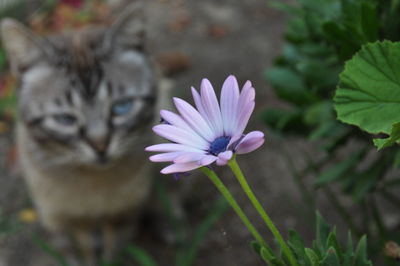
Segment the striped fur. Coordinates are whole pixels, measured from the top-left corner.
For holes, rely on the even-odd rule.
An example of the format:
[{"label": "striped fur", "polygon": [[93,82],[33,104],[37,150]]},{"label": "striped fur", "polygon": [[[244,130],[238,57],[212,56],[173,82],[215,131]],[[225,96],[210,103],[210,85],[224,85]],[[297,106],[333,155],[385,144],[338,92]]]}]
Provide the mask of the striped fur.
[{"label": "striped fur", "polygon": [[143,150],[151,141],[149,131],[153,120],[156,97],[156,86],[155,75],[149,59],[143,48],[143,22],[137,19],[137,7],[124,13],[109,29],[97,27],[87,28],[80,31],[44,38],[38,37],[17,22],[9,19],[4,20],[1,25],[2,39],[10,60],[10,67],[19,80],[18,99],[19,120],[17,124],[17,142],[22,169],[43,225],[51,231],[60,232],[75,232],[85,220],[96,221],[96,226],[109,222],[103,217],[111,217],[140,208],[147,196],[150,187],[149,166]]}]

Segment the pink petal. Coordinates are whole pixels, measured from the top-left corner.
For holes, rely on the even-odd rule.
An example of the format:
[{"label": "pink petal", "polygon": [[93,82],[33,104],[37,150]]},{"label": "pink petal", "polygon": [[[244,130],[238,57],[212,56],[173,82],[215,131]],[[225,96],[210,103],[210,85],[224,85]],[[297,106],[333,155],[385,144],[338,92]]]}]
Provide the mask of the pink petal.
[{"label": "pink petal", "polygon": [[235,131],[235,133],[242,134],[247,125],[248,122],[253,111],[255,106],[255,102],[254,101],[250,101],[252,102],[247,103],[247,105],[243,107],[243,108],[239,114],[237,116],[237,125]]},{"label": "pink petal", "polygon": [[198,162],[206,156],[205,152],[201,153],[189,152],[191,153],[184,153],[174,159],[174,163],[183,163],[194,162]]},{"label": "pink petal", "polygon": [[166,110],[161,110],[160,113],[161,117],[167,122],[170,124],[175,126],[186,130],[190,132],[194,132],[192,128],[178,115],[170,111]]},{"label": "pink petal", "polygon": [[197,91],[194,87],[191,87],[192,94],[195,104],[195,105],[197,109],[201,115],[206,121],[209,125],[211,127],[212,125],[208,118],[207,114],[204,108],[200,94]]},{"label": "pink petal", "polygon": [[264,142],[264,135],[265,134],[260,131],[253,131],[249,133],[245,135],[245,136],[236,147],[236,153],[239,154],[249,153],[249,152],[253,151],[261,146]]},{"label": "pink petal", "polygon": [[187,163],[175,163],[168,166],[162,169],[161,172],[163,174],[180,173],[185,172],[201,167],[197,162],[191,162]]},{"label": "pink petal", "polygon": [[213,141],[215,137],[215,135],[208,124],[196,109],[188,103],[183,100],[178,98],[174,98],[174,102],[176,107],[181,115],[190,126],[201,136],[205,139],[209,141]]},{"label": "pink petal", "polygon": [[229,150],[218,154],[218,158],[222,160],[228,161],[232,158],[233,152]]},{"label": "pink petal", "polygon": [[233,152],[231,151],[226,151],[218,154],[217,165],[221,166],[226,165],[231,158],[232,158]]},{"label": "pink petal", "polygon": [[161,143],[163,144],[158,144],[146,147],[145,150],[151,152],[173,152],[177,151],[190,152],[203,152],[202,150],[191,147],[186,145],[173,143]]},{"label": "pink petal", "polygon": [[245,91],[251,88],[252,88],[252,84],[251,81],[247,80],[243,86],[241,94]]},{"label": "pink petal", "polygon": [[217,157],[213,155],[206,155],[202,160],[201,158],[200,164],[203,166],[209,165],[210,164],[217,160]]},{"label": "pink petal", "polygon": [[219,106],[219,105],[215,92],[211,84],[208,79],[203,79],[201,85],[201,96],[202,104],[204,108],[206,114],[214,130],[216,137],[221,136],[224,134],[223,127],[223,125],[221,113]]},{"label": "pink petal", "polygon": [[178,144],[182,144],[187,145],[191,147],[197,148],[203,150],[205,150],[209,147],[208,142],[199,136],[191,133],[183,129],[170,125],[164,124],[160,124],[162,125],[157,125],[153,127],[153,131],[160,136],[165,138],[173,142],[177,142]]},{"label": "pink petal", "polygon": [[232,145],[236,142],[241,138],[243,137],[243,134],[236,134],[238,135],[234,135],[233,138],[232,136],[227,146],[227,149],[231,149]]},{"label": "pink petal", "polygon": [[247,125],[248,119],[244,124],[243,122],[245,121],[239,120],[242,113],[250,107],[254,101],[255,97],[255,90],[252,86],[251,82],[247,81],[243,87],[243,88],[240,94],[238,103],[236,120],[235,127],[235,133],[238,134],[242,134],[246,125]]},{"label": "pink petal", "polygon": [[227,161],[219,158],[216,160],[216,164],[219,166],[223,166],[227,164],[229,162]]},{"label": "pink petal", "polygon": [[174,161],[175,158],[183,154],[185,152],[166,152],[168,153],[164,153],[153,155],[149,157],[150,161],[155,162],[163,162]]},{"label": "pink petal", "polygon": [[225,134],[229,136],[233,135],[234,126],[236,119],[237,106],[239,97],[239,89],[238,84],[236,78],[231,74],[225,81],[222,87],[220,101],[222,118],[224,127]]}]

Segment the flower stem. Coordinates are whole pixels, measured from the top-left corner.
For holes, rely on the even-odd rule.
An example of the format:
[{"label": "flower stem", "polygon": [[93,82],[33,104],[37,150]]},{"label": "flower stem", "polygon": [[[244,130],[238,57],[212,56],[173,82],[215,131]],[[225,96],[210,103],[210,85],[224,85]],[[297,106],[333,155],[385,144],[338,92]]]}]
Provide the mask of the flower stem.
[{"label": "flower stem", "polygon": [[201,167],[200,169],[203,173],[207,175],[217,188],[220,192],[225,198],[231,206],[253,236],[260,245],[269,248],[267,244],[256,229],[252,224],[245,214],[232,195],[227,188],[219,178],[214,171],[206,167]]},{"label": "flower stem", "polygon": [[298,265],[291,250],[290,250],[279,231],[265,211],[264,209],[252,191],[238,164],[237,165],[235,154],[228,163],[229,166],[235,175],[242,188],[263,220],[274,236],[277,240],[283,252],[289,260],[289,261],[292,266],[296,266]]}]

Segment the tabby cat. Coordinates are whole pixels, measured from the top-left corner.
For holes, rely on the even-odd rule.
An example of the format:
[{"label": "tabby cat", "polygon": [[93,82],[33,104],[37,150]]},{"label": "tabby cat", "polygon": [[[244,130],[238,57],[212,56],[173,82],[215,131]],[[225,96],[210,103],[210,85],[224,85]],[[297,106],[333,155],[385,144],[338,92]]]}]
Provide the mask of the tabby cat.
[{"label": "tabby cat", "polygon": [[111,257],[117,240],[116,228],[125,228],[121,225],[137,214],[147,197],[151,183],[147,158],[144,153],[144,148],[151,141],[149,133],[153,118],[157,91],[155,72],[144,48],[144,25],[141,6],[133,4],[108,28],[91,27],[55,36],[39,37],[13,19],[4,19],[1,24],[1,34],[12,71],[19,81],[18,96],[18,119],[16,127],[17,142],[20,164],[41,221],[45,228],[58,235],[67,233],[73,235],[88,265],[98,265],[95,259],[95,232],[101,232],[102,246],[106,259]]}]

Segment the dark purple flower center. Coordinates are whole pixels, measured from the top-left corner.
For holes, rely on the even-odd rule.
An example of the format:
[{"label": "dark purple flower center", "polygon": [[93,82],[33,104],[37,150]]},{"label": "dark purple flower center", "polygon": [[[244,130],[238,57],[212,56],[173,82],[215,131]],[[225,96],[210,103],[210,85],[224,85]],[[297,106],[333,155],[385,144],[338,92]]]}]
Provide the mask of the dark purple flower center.
[{"label": "dark purple flower center", "polygon": [[228,145],[231,138],[232,137],[222,136],[217,138],[211,143],[209,151],[210,153],[216,156],[220,153],[226,151],[226,149]]}]

